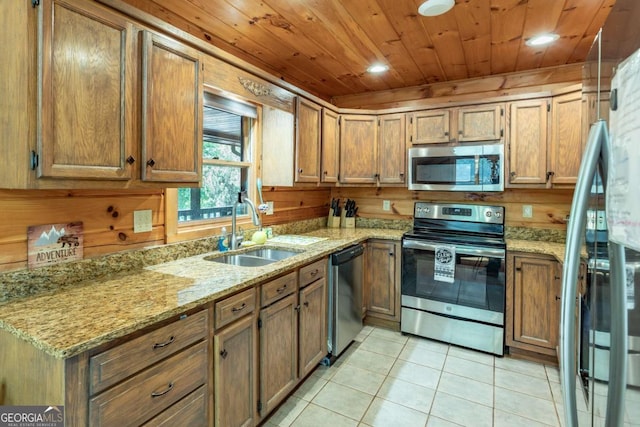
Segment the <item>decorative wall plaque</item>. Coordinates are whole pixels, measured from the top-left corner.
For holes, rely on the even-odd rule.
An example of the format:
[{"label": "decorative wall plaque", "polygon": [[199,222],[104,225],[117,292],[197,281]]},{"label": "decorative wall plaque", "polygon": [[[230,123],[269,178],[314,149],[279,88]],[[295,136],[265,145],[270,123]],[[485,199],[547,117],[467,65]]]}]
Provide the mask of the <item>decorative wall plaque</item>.
[{"label": "decorative wall plaque", "polygon": [[272,92],[270,88],[262,84],[242,77],[238,77],[239,81],[244,88],[251,93],[256,96],[269,96]]},{"label": "decorative wall plaque", "polygon": [[40,267],[46,265],[83,259],[83,222],[73,222],[71,223],[53,224],[33,226],[28,226],[28,268]]}]

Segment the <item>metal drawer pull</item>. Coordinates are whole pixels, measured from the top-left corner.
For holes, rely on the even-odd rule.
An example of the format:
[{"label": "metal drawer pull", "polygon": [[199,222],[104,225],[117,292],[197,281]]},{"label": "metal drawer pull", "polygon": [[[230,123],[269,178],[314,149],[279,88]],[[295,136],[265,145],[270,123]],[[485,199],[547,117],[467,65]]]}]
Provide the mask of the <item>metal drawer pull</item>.
[{"label": "metal drawer pull", "polygon": [[153,345],[153,349],[156,349],[165,347],[173,343],[175,339],[175,337],[173,336],[171,336],[168,341],[167,341],[163,343],[156,343]]},{"label": "metal drawer pull", "polygon": [[307,301],[306,301],[302,304],[306,307],[310,306],[309,305],[309,302]]},{"label": "metal drawer pull", "polygon": [[314,271],[310,272],[310,274],[312,277],[318,274],[319,273],[319,269],[315,269]]},{"label": "metal drawer pull", "polygon": [[276,290],[277,293],[281,293],[285,291],[287,287],[286,283],[285,285],[281,287]]},{"label": "metal drawer pull", "polygon": [[241,311],[245,308],[246,308],[246,303],[241,303],[243,304],[239,307],[233,307],[231,311],[235,313]]},{"label": "metal drawer pull", "polygon": [[151,397],[154,398],[159,397],[166,394],[173,389],[175,383],[171,382],[165,390],[161,392],[153,392],[151,393]]}]

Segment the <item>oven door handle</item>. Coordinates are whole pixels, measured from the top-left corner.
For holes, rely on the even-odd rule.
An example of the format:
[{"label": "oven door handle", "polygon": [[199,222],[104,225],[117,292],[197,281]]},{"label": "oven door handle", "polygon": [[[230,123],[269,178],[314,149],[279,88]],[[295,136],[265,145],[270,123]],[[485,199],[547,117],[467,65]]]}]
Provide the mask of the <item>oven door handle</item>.
[{"label": "oven door handle", "polygon": [[457,254],[476,256],[481,256],[505,259],[505,250],[501,249],[487,248],[483,247],[459,245],[449,245],[426,241],[410,240],[404,239],[401,247],[411,249],[435,251],[437,247],[444,246],[454,246]]}]

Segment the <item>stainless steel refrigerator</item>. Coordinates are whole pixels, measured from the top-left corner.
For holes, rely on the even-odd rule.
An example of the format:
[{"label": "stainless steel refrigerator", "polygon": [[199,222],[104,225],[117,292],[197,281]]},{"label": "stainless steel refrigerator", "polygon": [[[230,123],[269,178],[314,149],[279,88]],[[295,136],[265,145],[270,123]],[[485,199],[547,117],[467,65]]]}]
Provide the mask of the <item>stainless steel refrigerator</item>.
[{"label": "stainless steel refrigerator", "polygon": [[[610,96],[609,120],[597,120],[591,127],[581,166],[571,209],[563,274],[560,337],[560,365],[566,426],[604,425],[609,426],[640,425],[640,49],[640,30],[637,18],[640,14],[640,2],[618,0],[610,17],[615,22],[607,33],[608,20],[596,43],[592,59],[595,64],[585,64],[586,74],[591,73],[591,83],[597,85],[596,93]],[[586,262],[588,266],[588,282],[582,293],[577,289],[580,264]],[[600,117],[608,115],[602,110]]]}]

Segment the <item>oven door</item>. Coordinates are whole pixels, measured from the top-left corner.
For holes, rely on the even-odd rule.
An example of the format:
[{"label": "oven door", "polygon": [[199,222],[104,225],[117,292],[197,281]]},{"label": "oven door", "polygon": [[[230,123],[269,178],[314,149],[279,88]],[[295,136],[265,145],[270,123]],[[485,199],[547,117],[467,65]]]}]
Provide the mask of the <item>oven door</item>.
[{"label": "oven door", "polygon": [[[505,295],[505,249],[459,245],[451,246],[436,242],[404,238],[402,246],[402,282],[401,293],[403,306],[461,319],[471,320],[504,327]],[[455,254],[450,267],[446,266],[448,260],[441,255],[452,249]]]}]

